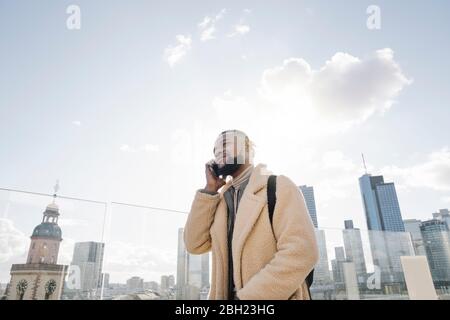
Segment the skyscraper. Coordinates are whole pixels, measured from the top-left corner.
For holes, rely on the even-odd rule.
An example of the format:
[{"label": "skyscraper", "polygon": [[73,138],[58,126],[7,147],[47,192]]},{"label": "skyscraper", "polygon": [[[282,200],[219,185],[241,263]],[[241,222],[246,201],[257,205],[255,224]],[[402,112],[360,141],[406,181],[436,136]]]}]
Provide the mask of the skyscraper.
[{"label": "skyscraper", "polygon": [[345,253],[347,262],[354,262],[358,283],[365,283],[366,271],[367,273],[363,247],[360,229],[354,228],[352,220],[345,220],[345,229],[343,230],[343,234]]},{"label": "skyscraper", "polygon": [[344,264],[346,260],[345,257],[345,252],[343,247],[335,247],[335,259],[332,260],[333,279],[336,285],[343,285],[345,281],[344,277],[343,262]]},{"label": "skyscraper", "polygon": [[312,220],[315,228],[318,228],[317,214],[316,211],[316,205],[315,201],[314,190],[312,186],[308,186],[304,185],[299,187],[304,197],[306,204],[308,210]]},{"label": "skyscraper", "polygon": [[178,244],[177,277],[176,286],[177,290],[176,295],[177,299],[196,300],[200,299],[201,293],[203,291],[210,286],[209,281],[209,253],[198,255],[191,254],[187,252],[184,243],[183,232],[183,228],[178,229]]},{"label": "skyscraper", "polygon": [[109,280],[110,276],[109,273],[103,273],[101,274],[100,285],[101,285],[105,288],[109,288]]},{"label": "skyscraper", "polygon": [[79,268],[80,276],[80,283],[79,294],[86,298],[92,298],[95,296],[100,294],[100,289],[102,285],[101,281],[102,279],[102,270],[104,251],[104,243],[91,241],[87,242],[79,242],[75,244],[71,266],[76,266]]},{"label": "skyscraper", "polygon": [[438,212],[434,213],[433,214],[433,218],[438,219],[445,222],[446,223],[448,228],[450,229],[450,213],[448,209],[440,209]]},{"label": "skyscraper", "polygon": [[168,284],[169,288],[174,288],[175,286],[175,279],[174,275],[169,275],[168,278]]},{"label": "skyscraper", "polygon": [[144,290],[150,290],[154,292],[159,292],[160,290],[160,284],[158,282],[154,281],[150,281],[148,282],[144,282]]},{"label": "skyscraper", "polygon": [[143,292],[144,288],[144,279],[137,276],[134,276],[129,279],[126,282],[127,289],[129,293],[136,293]]},{"label": "skyscraper", "polygon": [[399,204],[394,183],[385,183],[383,176],[372,176],[366,173],[359,178],[360,189],[367,225],[370,245],[373,263],[375,267],[379,268],[383,290],[387,293],[400,293],[406,290],[400,258],[402,256],[407,256],[414,255],[414,250],[410,234],[405,232],[405,228],[403,222]]},{"label": "skyscraper", "polygon": [[330,283],[331,281],[330,271],[328,263],[328,257],[326,243],[325,231],[323,230],[315,229],[315,233],[319,252],[319,258],[317,263],[314,268],[314,285],[316,286]]},{"label": "skyscraper", "polygon": [[319,252],[319,258],[317,263],[314,268],[314,281],[311,290],[311,294],[316,297],[321,297],[324,299],[331,299],[331,296],[334,291],[333,283],[331,277],[331,273],[329,265],[328,258],[326,238],[326,234],[324,230],[318,230],[318,224],[316,206],[314,190],[313,186],[302,185],[298,187],[302,193],[312,222],[315,228],[315,234]]},{"label": "skyscraper", "polygon": [[404,220],[405,231],[410,233],[414,249],[415,254],[418,255],[426,255],[425,247],[424,246],[422,234],[420,228],[420,226],[422,222],[421,220],[413,219],[408,219]]},{"label": "skyscraper", "polygon": [[450,243],[449,230],[445,222],[437,219],[431,219],[433,220],[424,221],[420,226],[424,242],[428,262],[434,283],[438,287],[446,287],[450,286]]},{"label": "skyscraper", "polygon": [[179,300],[183,299],[183,295],[184,287],[186,280],[186,258],[187,252],[185,248],[183,236],[183,228],[178,228],[178,237],[177,260],[177,266],[176,289],[176,298]]},{"label": "skyscraper", "polygon": [[344,224],[345,229],[354,229],[354,227],[353,220],[346,220],[345,219]]},{"label": "skyscraper", "polygon": [[168,276],[166,275],[162,275],[161,278],[160,284],[160,288],[161,292],[165,292],[169,289]]},{"label": "skyscraper", "polygon": [[385,183],[383,176],[372,176],[369,174],[364,174],[359,180],[360,188],[367,224],[369,230],[405,232],[399,204],[394,183]]},{"label": "skyscraper", "polygon": [[161,280],[160,289],[161,293],[166,293],[169,289],[173,289],[175,286],[175,280],[173,275],[163,275],[161,276]]}]

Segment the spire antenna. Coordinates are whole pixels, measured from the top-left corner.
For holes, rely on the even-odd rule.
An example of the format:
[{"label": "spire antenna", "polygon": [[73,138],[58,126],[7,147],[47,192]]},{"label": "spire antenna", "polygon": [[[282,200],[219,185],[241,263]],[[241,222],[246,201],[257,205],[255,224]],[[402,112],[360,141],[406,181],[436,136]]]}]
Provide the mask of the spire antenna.
[{"label": "spire antenna", "polygon": [[365,170],[365,174],[367,174],[367,169],[365,160],[364,155],[362,152],[362,157],[363,165]]},{"label": "spire antenna", "polygon": [[56,183],[54,187],[53,202],[54,204],[55,202],[55,200],[57,196],[57,192],[58,192],[60,187],[59,182],[59,180],[56,180]]}]

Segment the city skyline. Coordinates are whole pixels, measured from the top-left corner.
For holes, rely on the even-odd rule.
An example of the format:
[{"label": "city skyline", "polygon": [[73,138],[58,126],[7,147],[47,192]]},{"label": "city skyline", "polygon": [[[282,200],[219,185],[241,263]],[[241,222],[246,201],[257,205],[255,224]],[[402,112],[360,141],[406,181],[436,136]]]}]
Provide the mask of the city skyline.
[{"label": "city skyline", "polygon": [[[362,205],[361,208],[361,216],[363,212],[364,212],[363,207]],[[428,214],[429,217],[432,213],[433,216],[438,214],[433,212],[430,214]],[[441,209],[441,212],[446,212],[446,211]],[[363,228],[361,228],[361,230],[366,230]],[[69,264],[70,264],[70,260],[69,262],[65,262]],[[325,228],[326,231],[329,228]],[[333,230],[333,228],[329,229],[332,230]],[[116,282],[114,279],[113,282]],[[184,219],[181,217],[182,220],[181,221]],[[153,278],[151,279],[155,279],[157,278]],[[63,220],[64,222],[64,217]]]},{"label": "city skyline", "polygon": [[[345,220],[343,232],[343,246],[327,248],[324,231],[316,228],[316,234],[321,252],[320,256],[325,255],[325,260],[316,266],[315,281],[320,283],[318,289],[328,291],[331,283],[335,286],[349,286],[347,277],[354,273],[356,283],[364,290],[366,278],[370,275],[371,271],[366,271],[366,260],[359,228],[355,228],[352,220]],[[184,298],[193,299],[206,298],[205,287],[209,286],[209,259],[203,260],[209,255],[194,256],[186,252],[183,242],[183,228],[178,228],[178,262],[177,283],[174,276],[162,275],[158,295],[151,297],[144,292],[144,279],[134,275],[126,281],[127,290],[115,289],[109,286],[109,273],[106,273],[108,285],[104,287],[102,291],[117,292],[112,296],[105,294],[107,298],[125,298],[124,294],[145,294],[138,299],[149,299],[166,297],[168,287],[173,288],[172,297],[181,297],[177,290],[181,289],[186,286],[187,293],[183,293]],[[449,283],[445,269],[441,267],[437,272],[433,266],[438,260],[450,264],[450,247],[448,222],[450,215],[448,209],[442,209],[429,215],[434,218],[420,223],[420,230],[427,239],[424,243],[432,274],[437,284],[447,289]],[[102,272],[104,243],[89,241],[75,243],[71,265],[75,265],[81,269],[90,269],[80,273],[80,288],[76,289],[79,293],[75,298],[80,298],[94,288],[94,294],[87,294],[85,298],[99,298],[99,293],[95,294],[95,289],[100,288],[105,284],[100,281],[104,277]],[[369,239],[374,262],[381,267],[383,279],[390,275],[399,281],[404,281],[395,274],[402,274],[399,256],[413,254],[416,248],[409,250],[404,238],[404,232],[394,230],[386,233],[374,234],[369,233]],[[56,224],[60,218],[59,207],[55,202],[57,196],[55,192],[52,204],[47,206],[41,225],[34,229],[31,237],[38,237],[46,231],[52,229],[52,237],[56,237],[56,241],[61,241],[61,230],[53,228],[48,229],[47,225]],[[30,249],[27,263],[56,263],[54,254],[50,252],[40,257],[37,252],[33,254],[34,244]],[[379,187],[385,184],[382,176],[374,177],[371,185],[372,191],[375,186]],[[440,224],[439,234],[433,233],[432,229],[424,233],[422,226],[434,226]],[[440,241],[431,250],[428,243],[437,236]],[[326,256],[329,249],[335,249],[335,258],[329,260]],[[417,240],[414,234],[415,230],[411,229],[411,237],[408,243]],[[333,283],[328,277],[324,272],[333,272]],[[69,292],[63,293],[63,298],[75,297]],[[395,286],[390,289],[394,293],[401,289]],[[310,198],[309,206],[315,206],[315,201]],[[405,219],[405,222],[415,222],[420,220]],[[379,256],[380,245],[384,246]],[[389,284],[391,280],[382,280]],[[371,177],[366,174],[362,178]],[[331,262],[331,270],[327,264]],[[377,229],[369,232],[379,232]],[[437,253],[437,247],[442,254]],[[117,282],[114,286],[121,285]],[[398,203],[392,207],[398,207]]]}]

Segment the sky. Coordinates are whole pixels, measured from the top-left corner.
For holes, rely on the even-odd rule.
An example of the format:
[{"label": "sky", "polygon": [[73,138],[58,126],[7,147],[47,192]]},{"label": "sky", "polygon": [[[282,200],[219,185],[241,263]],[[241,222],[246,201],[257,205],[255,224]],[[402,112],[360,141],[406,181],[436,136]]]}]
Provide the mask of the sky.
[{"label": "sky", "polygon": [[[367,229],[357,180],[364,172],[361,156],[364,152],[369,174],[383,174],[386,181],[395,182],[403,218],[430,219],[433,211],[450,207],[449,73],[450,4],[446,1],[226,1],[128,1],[98,0],[46,1],[0,0],[0,187],[52,194],[55,181],[59,179],[61,195],[107,202],[117,202],[188,211],[195,191],[205,185],[204,163],[211,159],[214,140],[223,129],[244,130],[256,144],[256,162],[265,163],[274,173],[289,176],[297,185],[314,185],[319,227],[331,230],[343,229],[343,220],[353,219],[356,227]],[[154,276],[168,266],[173,269],[178,227],[183,227],[185,215],[144,210],[115,204],[105,218],[103,206],[73,201],[60,205],[63,219],[66,211],[66,243],[90,239],[109,240],[121,249],[113,250],[147,261],[153,256],[162,257]],[[27,239],[49,199],[2,191],[0,197],[0,213],[3,230],[10,230],[11,237],[4,236],[0,273],[25,255]],[[379,28],[373,29],[372,11],[366,13],[371,4],[379,7]],[[110,269],[123,270],[123,256],[111,255]],[[135,266],[143,265],[140,260],[131,258]],[[66,261],[71,261],[69,248]],[[122,281],[127,275],[115,277]]]}]

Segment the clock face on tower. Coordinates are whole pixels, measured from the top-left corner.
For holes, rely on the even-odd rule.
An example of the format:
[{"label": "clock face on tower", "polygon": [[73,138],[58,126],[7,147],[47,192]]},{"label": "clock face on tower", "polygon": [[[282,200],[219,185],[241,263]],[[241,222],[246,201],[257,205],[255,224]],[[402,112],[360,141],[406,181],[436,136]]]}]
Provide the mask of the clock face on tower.
[{"label": "clock face on tower", "polygon": [[50,295],[54,293],[56,289],[57,284],[56,284],[55,280],[51,279],[46,283],[45,288],[46,294]]},{"label": "clock face on tower", "polygon": [[19,295],[23,295],[25,292],[28,286],[28,282],[24,279],[23,279],[19,281],[16,287],[17,291]]},{"label": "clock face on tower", "polygon": [[16,287],[18,298],[19,300],[23,300],[25,295],[26,290],[28,286],[28,282],[24,279],[23,279],[18,282]]}]

